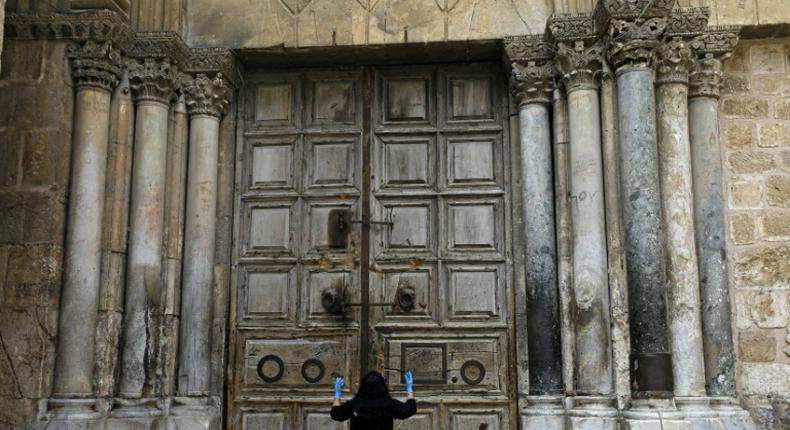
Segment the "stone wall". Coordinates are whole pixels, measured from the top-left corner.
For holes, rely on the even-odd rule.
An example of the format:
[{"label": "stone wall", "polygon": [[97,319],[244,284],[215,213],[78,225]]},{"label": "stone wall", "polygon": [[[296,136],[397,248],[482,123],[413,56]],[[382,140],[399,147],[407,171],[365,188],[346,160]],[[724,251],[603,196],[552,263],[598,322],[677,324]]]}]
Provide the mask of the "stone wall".
[{"label": "stone wall", "polygon": [[[732,58],[725,65],[725,86],[722,97],[723,158],[729,214],[729,256],[735,318],[736,347],[739,363],[739,392],[763,408],[763,419],[773,419],[777,428],[790,428],[790,337],[790,194],[790,58],[790,38],[741,41]],[[772,412],[766,399],[775,404]]]},{"label": "stone wall", "polygon": [[0,428],[22,428],[36,412],[36,400],[48,396],[54,359],[60,284],[70,155],[73,94],[64,43],[43,41],[29,42],[6,40],[2,56],[2,74],[0,78],[0,382]]}]

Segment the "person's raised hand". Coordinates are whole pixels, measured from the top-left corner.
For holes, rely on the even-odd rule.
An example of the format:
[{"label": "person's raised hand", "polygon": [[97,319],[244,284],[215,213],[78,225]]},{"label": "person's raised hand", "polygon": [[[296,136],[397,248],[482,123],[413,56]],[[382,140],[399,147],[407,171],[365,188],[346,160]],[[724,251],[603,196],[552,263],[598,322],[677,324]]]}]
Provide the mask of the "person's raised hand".
[{"label": "person's raised hand", "polygon": [[406,392],[409,394],[413,394],[413,377],[412,372],[408,371],[404,374],[404,378],[406,386]]},{"label": "person's raised hand", "polygon": [[344,385],[344,378],[340,377],[337,377],[335,381],[334,387],[335,393],[335,399],[340,399],[342,394],[342,389]]}]

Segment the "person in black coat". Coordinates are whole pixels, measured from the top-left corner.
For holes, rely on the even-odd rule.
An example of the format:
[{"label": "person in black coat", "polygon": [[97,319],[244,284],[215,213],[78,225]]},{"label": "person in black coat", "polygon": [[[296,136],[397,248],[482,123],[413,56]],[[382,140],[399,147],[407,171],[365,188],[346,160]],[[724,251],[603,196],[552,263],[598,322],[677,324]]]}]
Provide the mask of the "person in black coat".
[{"label": "person in black coat", "polygon": [[406,419],[416,414],[416,403],[413,391],[413,375],[407,371],[404,375],[408,395],[405,404],[391,397],[384,378],[379,372],[371,371],[362,379],[356,396],[350,400],[341,404],[341,391],[344,384],[344,378],[336,378],[335,387],[335,396],[330,415],[333,420],[342,422],[351,419],[350,430],[393,430],[393,419]]}]

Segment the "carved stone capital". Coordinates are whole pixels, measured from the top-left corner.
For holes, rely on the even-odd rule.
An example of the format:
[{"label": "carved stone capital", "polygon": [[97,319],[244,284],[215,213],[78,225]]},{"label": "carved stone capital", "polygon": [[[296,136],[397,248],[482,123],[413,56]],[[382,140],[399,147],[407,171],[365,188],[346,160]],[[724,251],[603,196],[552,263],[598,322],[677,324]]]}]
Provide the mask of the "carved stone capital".
[{"label": "carved stone capital", "polygon": [[90,40],[83,43],[75,43],[68,46],[68,57],[71,61],[72,77],[76,87],[91,87],[111,91],[118,85],[122,70],[122,59],[120,51],[109,41],[98,43]]},{"label": "carved stone capital", "polygon": [[545,62],[540,63],[533,61],[529,61],[524,63],[514,62],[511,65],[511,80],[513,88],[513,93],[520,107],[528,104],[537,103],[547,104],[551,103],[554,86],[554,80],[555,72],[553,67],[549,64]]},{"label": "carved stone capital", "polygon": [[589,46],[585,41],[579,40],[571,44],[567,44],[563,42],[558,43],[555,62],[557,70],[560,74],[567,89],[570,91],[577,89],[598,89],[598,84],[597,80],[603,61],[604,50],[601,42],[596,42]]},{"label": "carved stone capital", "polygon": [[593,39],[597,37],[594,27],[593,15],[590,13],[585,13],[573,14],[563,13],[561,14],[555,14],[550,17],[547,22],[547,28],[550,38],[554,41],[559,41],[570,42],[583,39]]},{"label": "carved stone capital", "polygon": [[680,36],[691,36],[698,35],[705,32],[708,26],[710,15],[710,9],[707,7],[688,7],[684,8],[679,8],[673,11],[668,17],[666,33],[669,37]]},{"label": "carved stone capital", "polygon": [[628,20],[647,19],[657,17],[664,17],[670,14],[677,1],[678,0],[598,0],[594,12],[594,17],[596,29],[600,32],[605,32],[612,20]]},{"label": "carved stone capital", "polygon": [[220,118],[223,116],[229,103],[229,95],[231,90],[225,78],[222,73],[218,73],[212,78],[202,73],[196,75],[193,79],[189,79],[183,84],[182,88],[185,98],[187,109],[189,115],[208,115]]},{"label": "carved stone capital", "polygon": [[241,78],[241,73],[237,65],[236,57],[230,49],[222,48],[191,48],[186,71],[192,74],[202,73],[206,74],[221,73],[224,79],[227,79],[229,84],[236,88],[240,88]]},{"label": "carved stone capital", "polygon": [[666,29],[667,18],[663,17],[629,20],[613,19],[610,24],[608,34],[609,38],[608,55],[609,60],[617,70],[628,67],[632,68],[636,67],[649,68],[654,60],[656,47],[660,44],[659,38]]},{"label": "carved stone capital", "polygon": [[659,46],[657,50],[656,62],[657,78],[656,82],[659,84],[666,83],[679,83],[688,84],[689,74],[693,69],[695,61],[695,56],[694,52],[686,41],[679,37],[676,37],[671,40]]},{"label": "carved stone capital", "polygon": [[695,97],[705,96],[719,98],[721,89],[723,77],[722,66],[722,61],[730,56],[738,41],[739,27],[714,27],[705,33],[694,38],[689,44],[697,56],[697,60],[694,69],[690,75],[690,82],[689,97]]},{"label": "carved stone capital", "polygon": [[128,64],[128,73],[130,85],[134,97],[136,101],[152,100],[164,103],[170,103],[174,96],[174,92],[179,79],[179,75],[178,68],[173,64],[169,58],[156,59],[152,58],[130,60]]}]

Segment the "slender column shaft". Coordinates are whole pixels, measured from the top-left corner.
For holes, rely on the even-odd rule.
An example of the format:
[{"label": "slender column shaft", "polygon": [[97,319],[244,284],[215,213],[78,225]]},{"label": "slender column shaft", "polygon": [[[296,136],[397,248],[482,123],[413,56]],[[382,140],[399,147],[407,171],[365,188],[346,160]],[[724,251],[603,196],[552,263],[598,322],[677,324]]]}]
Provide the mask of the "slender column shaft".
[{"label": "slender column shaft", "polygon": [[162,249],[164,222],[164,199],[166,172],[169,104],[161,100],[145,99],[137,103],[134,156],[130,219],[129,247],[124,324],[124,343],[121,373],[120,395],[134,398],[143,396],[148,374],[154,362],[157,344],[162,286]]},{"label": "slender column shaft", "polygon": [[673,360],[674,392],[676,397],[697,397],[705,395],[701,315],[699,289],[699,276],[694,235],[693,198],[690,148],[688,124],[688,84],[687,75],[691,60],[691,51],[681,40],[674,40],[662,46],[657,89],[657,127],[664,237],[668,294],[669,334]]},{"label": "slender column shaft", "polygon": [[190,121],[184,251],[180,347],[179,353],[178,390],[181,396],[207,396],[210,390],[212,298],[216,229],[219,141],[220,120],[228,104],[227,96],[228,88],[220,73],[211,79],[201,74],[184,86]]},{"label": "slender column shaft", "polygon": [[70,47],[69,51],[76,88],[72,148],[72,163],[62,288],[59,318],[58,344],[53,389],[53,397],[92,397],[93,391],[95,336],[100,289],[102,229],[110,117],[111,90],[117,85],[120,72],[120,54],[108,43],[100,45],[89,41],[82,45]]},{"label": "slender column shaft", "polygon": [[656,133],[655,93],[652,73],[649,68],[622,68],[617,74],[622,191],[627,203],[622,206],[626,241],[625,247],[629,289],[629,306],[631,338],[632,388],[637,392],[672,391],[671,368],[671,358],[667,333],[666,288],[666,278],[662,244],[661,208]]},{"label": "slender column shaft", "polygon": [[699,263],[701,300],[702,306],[702,326],[707,392],[713,396],[735,396],[735,356],[733,348],[727,261],[724,204],[722,193],[722,173],[720,147],[718,93],[720,85],[721,65],[719,60],[711,58],[700,61],[699,71],[692,75],[689,105],[689,116],[693,181],[696,240]]},{"label": "slender column shaft", "polygon": [[65,249],[64,276],[59,323],[58,347],[53,392],[56,397],[87,396],[92,395],[94,359],[95,331],[99,299],[100,281],[102,223],[111,95],[109,91],[93,87],[79,87],[76,92],[73,140],[72,171],[68,220]]},{"label": "slender column shaft", "polygon": [[182,330],[180,354],[179,390],[182,395],[204,395],[208,393],[209,387],[211,299],[214,253],[217,177],[219,118],[205,115],[193,116],[190,121],[190,143],[187,191],[182,306],[187,311],[182,313]]},{"label": "slender column shaft", "polygon": [[526,265],[528,344],[530,372],[530,394],[545,394],[561,392],[562,383],[559,315],[557,289],[556,247],[554,216],[549,106],[545,103],[528,103],[520,106],[519,115],[522,157],[522,170],[524,177],[524,206],[526,234]]}]

